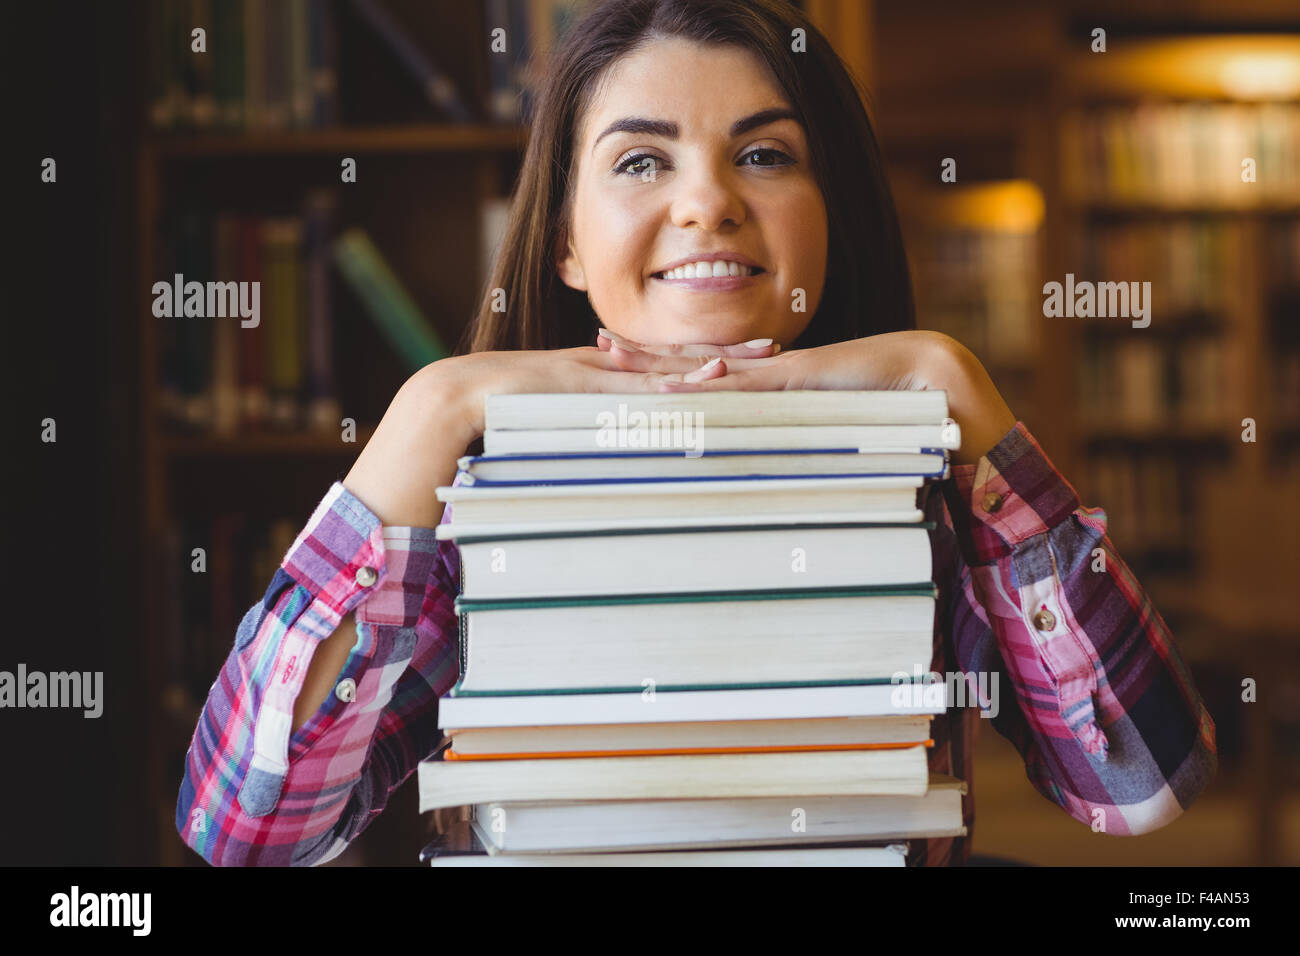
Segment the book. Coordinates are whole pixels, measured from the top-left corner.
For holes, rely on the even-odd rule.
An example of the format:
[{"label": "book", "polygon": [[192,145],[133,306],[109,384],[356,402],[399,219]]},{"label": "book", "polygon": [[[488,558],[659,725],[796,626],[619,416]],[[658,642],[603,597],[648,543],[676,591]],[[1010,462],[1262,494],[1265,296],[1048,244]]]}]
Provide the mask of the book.
[{"label": "book", "polygon": [[474,854],[437,856],[430,864],[436,867],[499,866],[580,866],[587,867],[610,866],[724,866],[733,867],[746,866],[763,867],[783,866],[904,867],[907,849],[905,844],[885,847],[772,849],[652,853],[622,853],[554,855],[504,854],[494,856]]},{"label": "book", "polygon": [[493,761],[421,761],[418,765],[419,812],[491,801],[679,799],[745,797],[802,797],[810,795],[923,795],[927,789],[928,771],[924,746],[901,749],[826,752],[693,755]]},{"label": "book", "polygon": [[573,599],[455,602],[461,625],[461,676],[454,694],[641,690],[647,680],[668,689],[882,680],[927,668],[933,654],[934,585],[911,588],[770,590]]},{"label": "book", "polygon": [[[229,437],[238,431],[240,415],[239,358],[239,336],[248,330],[241,327],[238,321],[228,318],[212,318],[213,349],[211,379],[213,415],[212,430],[217,435]],[[214,280],[222,282],[235,281],[239,268],[239,219],[232,214],[222,213],[215,218],[215,245]]]},{"label": "book", "polygon": [[733,748],[738,750],[765,747],[788,749],[815,747],[924,744],[929,736],[929,716],[892,715],[879,717],[847,717],[788,720],[774,719],[622,724],[531,726],[492,728],[446,729],[453,746],[444,752],[444,759],[513,755],[542,755],[647,751],[695,750]]},{"label": "book", "polygon": [[413,372],[448,355],[446,347],[367,234],[358,227],[353,227],[336,238],[331,247],[333,259],[341,274],[357,295],[368,315]]},{"label": "book", "polygon": [[302,240],[302,225],[300,220],[288,217],[266,221],[263,230],[263,283],[267,353],[266,375],[269,392],[269,424],[280,429],[292,429],[300,426],[302,409],[300,400],[304,383],[303,358],[305,331],[301,252]]},{"label": "book", "polygon": [[[239,350],[240,427],[245,429],[256,430],[264,426],[269,417],[270,402],[266,376],[266,324],[264,315],[257,325],[239,329]],[[251,283],[261,283],[263,274],[263,223],[252,217],[242,217],[240,221],[239,244],[239,279]],[[263,311],[270,304],[264,295],[261,300]]]},{"label": "book", "polygon": [[700,414],[709,426],[791,425],[808,426],[847,425],[935,425],[948,418],[947,395],[943,390],[795,390],[775,392],[755,391],[727,391],[700,393],[631,393],[625,394],[569,393],[496,394],[485,397],[485,428],[496,430],[523,430],[597,428],[611,415],[629,422],[633,415],[685,413]]},{"label": "book", "polygon": [[[911,451],[960,448],[960,433],[956,425],[875,426],[827,425],[780,426],[712,426],[701,420],[689,429],[680,426],[640,432],[633,447],[678,447],[692,451],[713,450],[747,451],[837,448],[855,449],[860,453],[880,451]],[[575,428],[522,431],[491,429],[484,433],[484,455],[598,453],[607,450],[621,439],[614,428]]]},{"label": "book", "polygon": [[657,522],[671,522],[683,527],[707,522],[752,521],[754,515],[762,515],[766,522],[829,520],[874,520],[888,522],[919,522],[923,515],[917,507],[917,490],[923,482],[917,475],[883,478],[814,478],[759,481],[740,479],[711,482],[625,483],[566,485],[526,485],[501,488],[460,484],[436,490],[438,500],[454,506],[452,520],[437,527],[438,538],[445,539],[462,532],[467,536],[503,526],[539,530],[552,527],[651,527]]},{"label": "book", "polygon": [[964,781],[947,775],[931,774],[926,793],[919,797],[801,797],[797,802],[802,827],[796,832],[792,826],[793,801],[788,798],[761,798],[649,801],[591,801],[540,803],[489,802],[474,805],[475,832],[489,853],[554,853],[667,850],[810,844],[856,840],[894,840],[965,835],[961,802],[968,789]]},{"label": "book", "polygon": [[747,526],[685,527],[558,532],[523,537],[506,530],[483,536],[456,538],[461,558],[461,602],[508,598],[596,597],[623,594],[651,595],[684,592],[757,591],[928,584],[932,568],[929,532],[934,523],[896,524],[853,522],[769,525],[760,520]]},{"label": "book", "polygon": [[861,453],[855,448],[817,448],[793,452],[703,451],[694,457],[678,451],[644,451],[542,455],[492,455],[464,456],[457,461],[466,485],[517,486],[534,484],[638,482],[705,481],[742,478],[767,480],[795,478],[917,476],[938,478],[947,476],[947,457],[943,451]]},{"label": "book", "polygon": [[336,210],[336,197],[327,190],[311,193],[306,202],[303,248],[306,336],[305,376],[308,425],[316,431],[339,429],[342,414],[336,391],[334,368],[333,323],[332,304],[329,283],[329,243],[332,220]]},{"label": "book", "polygon": [[947,711],[947,686],[941,683],[922,686],[923,693],[900,693],[901,684],[866,683],[789,687],[730,688],[723,690],[656,690],[651,701],[640,686],[635,693],[594,693],[541,695],[445,696],[439,701],[438,727],[449,729],[660,724],[724,721],[788,720],[898,716],[932,716]]}]

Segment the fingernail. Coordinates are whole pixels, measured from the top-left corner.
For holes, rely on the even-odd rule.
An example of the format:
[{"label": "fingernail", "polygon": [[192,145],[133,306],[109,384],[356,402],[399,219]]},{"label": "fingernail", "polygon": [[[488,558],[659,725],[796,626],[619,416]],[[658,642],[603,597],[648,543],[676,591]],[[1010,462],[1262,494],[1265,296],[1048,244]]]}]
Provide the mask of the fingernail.
[{"label": "fingernail", "polygon": [[620,341],[611,340],[611,348],[629,352],[630,353],[639,352],[640,350],[630,344]]},{"label": "fingernail", "polygon": [[773,339],[769,338],[749,340],[743,344],[747,347],[756,349],[765,347],[773,344]]},{"label": "fingernail", "polygon": [[780,344],[775,344],[773,347],[773,354],[776,354],[780,352],[782,348]]},{"label": "fingernail", "polygon": [[697,369],[684,375],[682,380],[685,382],[698,382],[704,379],[712,369],[719,364],[720,358],[715,356],[709,362]]}]

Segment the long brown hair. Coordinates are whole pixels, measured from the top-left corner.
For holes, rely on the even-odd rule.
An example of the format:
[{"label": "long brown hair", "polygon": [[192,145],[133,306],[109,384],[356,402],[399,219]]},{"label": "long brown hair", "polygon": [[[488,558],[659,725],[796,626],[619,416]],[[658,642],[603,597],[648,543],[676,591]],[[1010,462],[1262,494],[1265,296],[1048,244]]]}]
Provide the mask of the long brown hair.
[{"label": "long brown hair", "polygon": [[[566,348],[593,344],[599,321],[585,294],[562,283],[555,264],[566,246],[577,127],[590,94],[611,63],[657,36],[679,37],[707,44],[738,44],[752,51],[769,67],[807,131],[814,171],[826,204],[829,236],[826,282],[818,309],[793,347],[804,348],[915,327],[911,285],[897,217],[879,149],[857,85],[829,43],[800,10],[784,0],[604,0],[573,26],[553,53],[537,99],[526,151],[499,253],[483,292],[477,314],[456,351]],[[806,52],[792,52],[795,29],[804,30]],[[497,289],[504,290],[506,311],[492,311]]]}]

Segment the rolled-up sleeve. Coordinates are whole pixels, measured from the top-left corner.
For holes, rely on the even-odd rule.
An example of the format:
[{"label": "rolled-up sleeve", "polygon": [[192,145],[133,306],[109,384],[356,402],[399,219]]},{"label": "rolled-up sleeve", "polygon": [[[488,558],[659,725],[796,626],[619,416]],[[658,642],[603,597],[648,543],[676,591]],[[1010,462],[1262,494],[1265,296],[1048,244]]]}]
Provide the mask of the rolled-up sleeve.
[{"label": "rolled-up sleeve", "polygon": [[[184,841],[211,863],[222,865],[314,865],[337,856],[386,805],[389,795],[438,744],[436,700],[455,682],[454,567],[448,568],[448,542],[440,545],[432,528],[386,526],[338,481],[328,491],[286,555],[263,597],[241,619],[232,649],[209,694],[190,745],[177,806],[176,826]],[[355,610],[356,640],[326,700],[297,732],[292,731],[293,708],[316,648]]]},{"label": "rolled-up sleeve", "polygon": [[1217,770],[1216,728],[1164,621],[1106,534],[1107,516],[1101,508],[1087,508],[1020,421],[977,464],[954,467],[944,490],[948,515],[962,551],[948,624],[962,671],[991,671],[1004,680],[993,726],[1018,747],[1034,787],[1081,822],[1114,835],[1141,834],[1168,824],[1192,803]]}]

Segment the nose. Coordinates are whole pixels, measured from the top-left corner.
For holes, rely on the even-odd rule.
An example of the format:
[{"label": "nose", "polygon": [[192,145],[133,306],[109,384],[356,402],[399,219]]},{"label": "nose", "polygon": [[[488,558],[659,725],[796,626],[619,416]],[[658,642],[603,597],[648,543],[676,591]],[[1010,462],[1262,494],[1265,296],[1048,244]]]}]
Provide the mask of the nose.
[{"label": "nose", "polygon": [[677,188],[671,203],[671,218],[674,225],[684,228],[696,227],[711,231],[722,229],[729,224],[737,226],[744,222],[746,215],[745,203],[738,191],[733,169],[716,167],[711,164],[701,163],[681,172],[676,179]]}]

